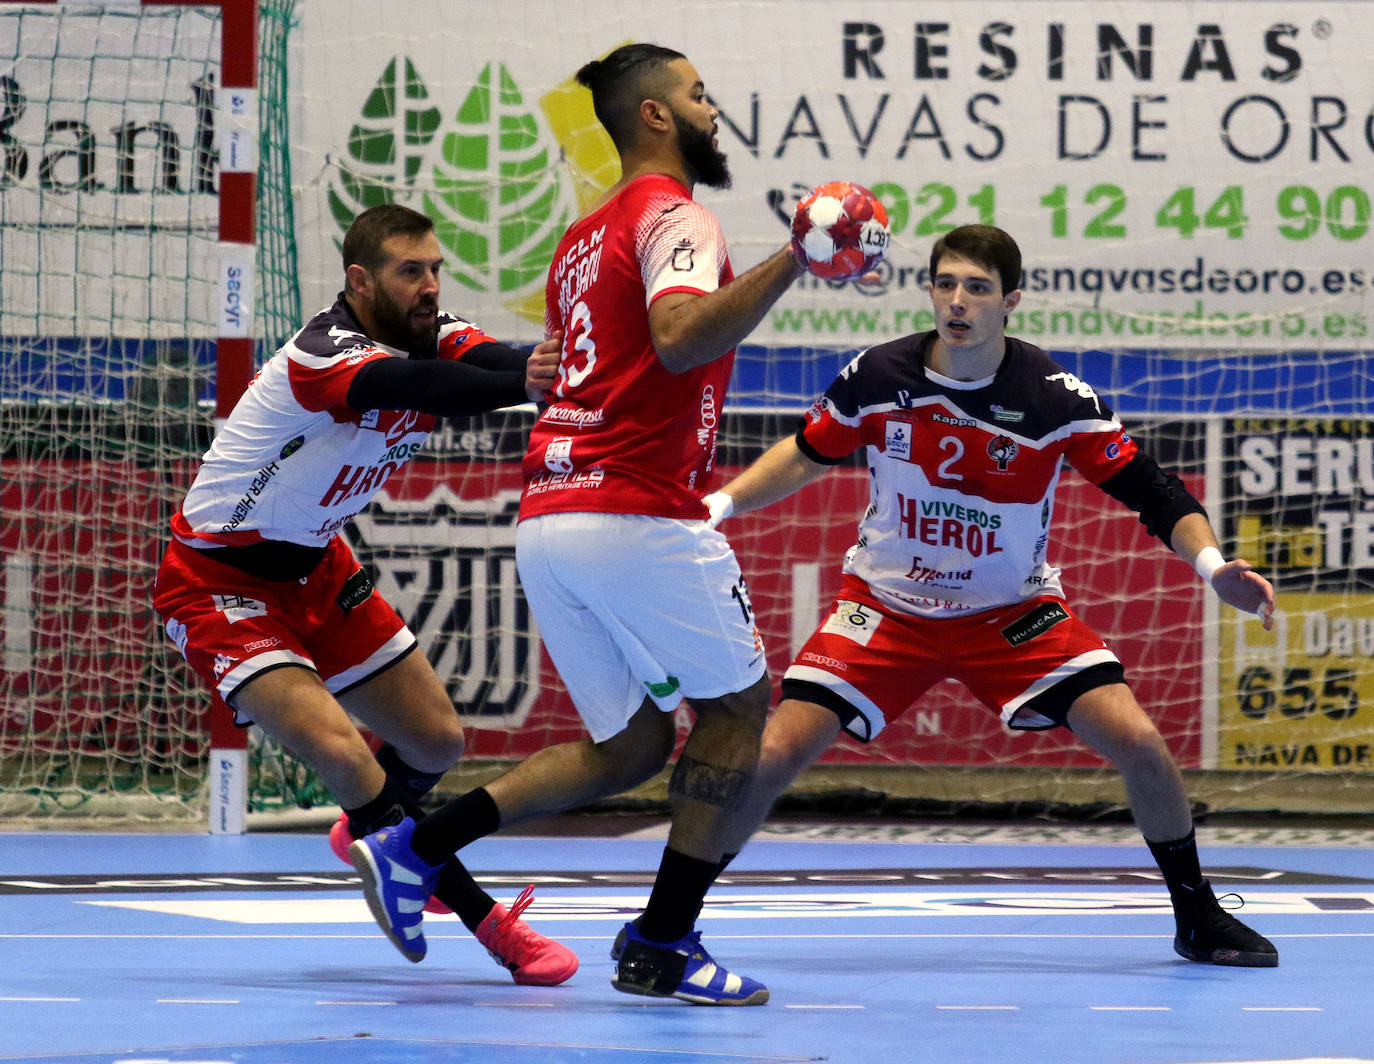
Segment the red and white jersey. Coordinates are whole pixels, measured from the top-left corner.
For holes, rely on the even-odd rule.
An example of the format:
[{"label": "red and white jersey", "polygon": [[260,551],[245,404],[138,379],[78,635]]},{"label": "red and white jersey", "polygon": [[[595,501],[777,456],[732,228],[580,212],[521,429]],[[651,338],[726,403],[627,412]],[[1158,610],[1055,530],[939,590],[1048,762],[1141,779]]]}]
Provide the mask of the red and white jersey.
[{"label": "red and white jersey", "polygon": [[872,500],[860,524],[858,542],[846,555],[844,571],[865,581],[880,604],[914,615],[937,617],[1001,606],[1045,594],[1061,596],[1060,571],[1046,559],[1056,488],[1064,459],[1094,484],[1101,484],[1124,467],[1138,451],[1118,419],[1088,385],[1067,372],[1037,347],[1008,337],[1005,358],[994,377],[969,383],[944,377],[925,367],[925,356],[936,335],[929,332],[870,348],[851,362],[812,408],[798,438],[802,450],[817,461],[834,462],[866,445]]},{"label": "red and white jersey", "polygon": [[[436,422],[434,416],[412,410],[353,410],[345,400],[357,372],[374,359],[409,357],[407,353],[367,338],[342,297],[332,306],[317,314],[264,364],[217,433],[172,525],[174,536],[191,546],[242,545],[268,540],[323,547],[362,509],[392,474],[419,451]],[[493,338],[473,325],[440,312],[438,357],[452,359]]]},{"label": "red and white jersey", "polygon": [[701,501],[714,467],[717,431],[733,364],[733,352],[682,374],[670,373],[661,363],[651,341],[647,309],[657,297],[672,292],[710,293],[733,278],[719,221],[679,181],[664,175],[646,175],[629,183],[600,208],[574,224],[563,237],[554,256],[546,288],[546,326],[564,333],[558,383],[550,393],[551,402],[533,426],[523,466],[524,484],[520,518],[555,512],[587,511],[698,519],[708,516]]}]

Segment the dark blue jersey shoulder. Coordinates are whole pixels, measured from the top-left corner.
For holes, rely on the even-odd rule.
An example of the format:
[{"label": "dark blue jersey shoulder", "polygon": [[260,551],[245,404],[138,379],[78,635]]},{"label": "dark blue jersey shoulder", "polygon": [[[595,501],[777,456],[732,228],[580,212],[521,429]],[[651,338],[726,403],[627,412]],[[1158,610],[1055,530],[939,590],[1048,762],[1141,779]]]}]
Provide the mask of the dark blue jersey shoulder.
[{"label": "dark blue jersey shoulder", "polygon": [[867,408],[893,406],[899,409],[920,407],[935,399],[988,426],[1000,426],[1023,437],[1041,438],[1075,421],[1109,419],[1114,416],[1105,401],[1040,348],[1008,336],[1005,356],[996,374],[986,386],[972,389],[953,387],[928,374],[925,367],[929,350],[936,338],[934,331],[906,336],[868,349],[836,378],[827,394],[838,410],[852,417]]}]

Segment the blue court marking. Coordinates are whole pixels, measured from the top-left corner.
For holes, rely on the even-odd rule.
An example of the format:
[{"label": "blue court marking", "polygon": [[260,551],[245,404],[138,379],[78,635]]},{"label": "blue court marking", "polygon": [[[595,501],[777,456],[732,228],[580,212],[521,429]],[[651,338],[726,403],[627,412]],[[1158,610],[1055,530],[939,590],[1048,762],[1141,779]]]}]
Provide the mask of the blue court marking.
[{"label": "blue court marking", "polygon": [[[454,919],[426,921],[431,956],[411,966],[379,935],[354,890],[182,890],[166,880],[238,873],[339,871],[321,835],[178,836],[0,834],[0,885],[64,875],[147,876],[147,890],[0,893],[0,1060],[12,1064],[367,1064],[398,1061],[523,1064],[591,1060],[610,1062],[929,1061],[944,1064],[1188,1064],[1309,1059],[1374,1061],[1374,1023],[1366,1000],[1374,975],[1374,847],[1204,847],[1205,865],[1305,873],[1319,881],[1245,887],[1242,917],[1277,943],[1283,961],[1278,969],[1227,969],[1185,962],[1171,952],[1172,921],[1157,883],[1021,882],[1014,870],[1149,870],[1142,847],[756,840],[731,867],[747,884],[718,887],[700,925],[716,959],[769,984],[773,1000],[761,1008],[711,1009],[617,994],[610,986],[609,944],[619,924],[642,903],[663,846],[657,839],[496,837],[464,851],[473,866],[511,873],[492,893],[507,901],[523,886],[520,873],[623,872],[640,883],[538,888],[531,923],[577,950],[583,967],[560,988],[516,987]],[[797,885],[797,876],[767,874],[816,870],[972,870],[976,882]]]}]

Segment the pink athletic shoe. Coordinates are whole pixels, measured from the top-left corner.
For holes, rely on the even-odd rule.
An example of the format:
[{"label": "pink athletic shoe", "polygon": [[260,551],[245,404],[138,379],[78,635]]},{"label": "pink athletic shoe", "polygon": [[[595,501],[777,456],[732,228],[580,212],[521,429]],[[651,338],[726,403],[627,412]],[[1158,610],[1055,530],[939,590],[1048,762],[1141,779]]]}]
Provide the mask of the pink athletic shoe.
[{"label": "pink athletic shoe", "polygon": [[474,934],[498,964],[510,971],[516,984],[554,986],[566,981],[577,971],[579,963],[575,954],[565,946],[536,932],[519,918],[532,902],[533,888],[532,884],[522,892],[509,910],[497,902]]},{"label": "pink athletic shoe", "polygon": [[[349,848],[353,840],[346,815],[342,815],[332,826],[329,833],[329,843],[332,851],[340,860],[351,867],[353,862],[349,854]],[[431,897],[425,906],[424,911],[436,915],[450,914],[454,911],[436,897]]]}]

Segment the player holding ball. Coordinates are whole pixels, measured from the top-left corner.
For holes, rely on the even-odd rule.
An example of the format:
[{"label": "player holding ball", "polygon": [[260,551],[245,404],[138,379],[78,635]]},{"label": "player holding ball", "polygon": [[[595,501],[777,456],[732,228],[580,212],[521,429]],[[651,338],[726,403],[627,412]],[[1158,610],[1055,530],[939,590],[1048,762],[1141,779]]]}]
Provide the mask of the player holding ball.
[{"label": "player holding ball", "polygon": [[[520,579],[545,645],[586,728],[588,737],[540,750],[503,775],[416,822],[408,821],[352,844],[372,912],[397,947],[415,960],[425,955],[420,904],[438,867],[458,849],[501,828],[634,788],[662,769],[676,746],[676,707],[687,701],[696,717],[668,785],[673,822],[646,910],[624,927],[611,954],[618,964],[611,983],[622,992],[709,1005],[759,1005],[769,1000],[767,986],[715,963],[694,927],[706,893],[730,857],[722,843],[750,786],[771,694],[764,652],[738,562],[705,503],[735,349],[809,264],[838,272],[843,249],[863,233],[833,212],[829,251],[816,233],[808,260],[787,246],[735,277],[717,218],[693,197],[694,186],[729,187],[729,171],[716,143],[717,113],[694,66],[681,53],[652,44],[629,44],[585,65],[578,75],[620,156],[622,176],[598,205],[568,229],[554,254],[546,289],[546,334],[564,337],[550,402],[531,430],[515,544]],[[881,235],[870,225],[867,238],[875,247]]]}]

